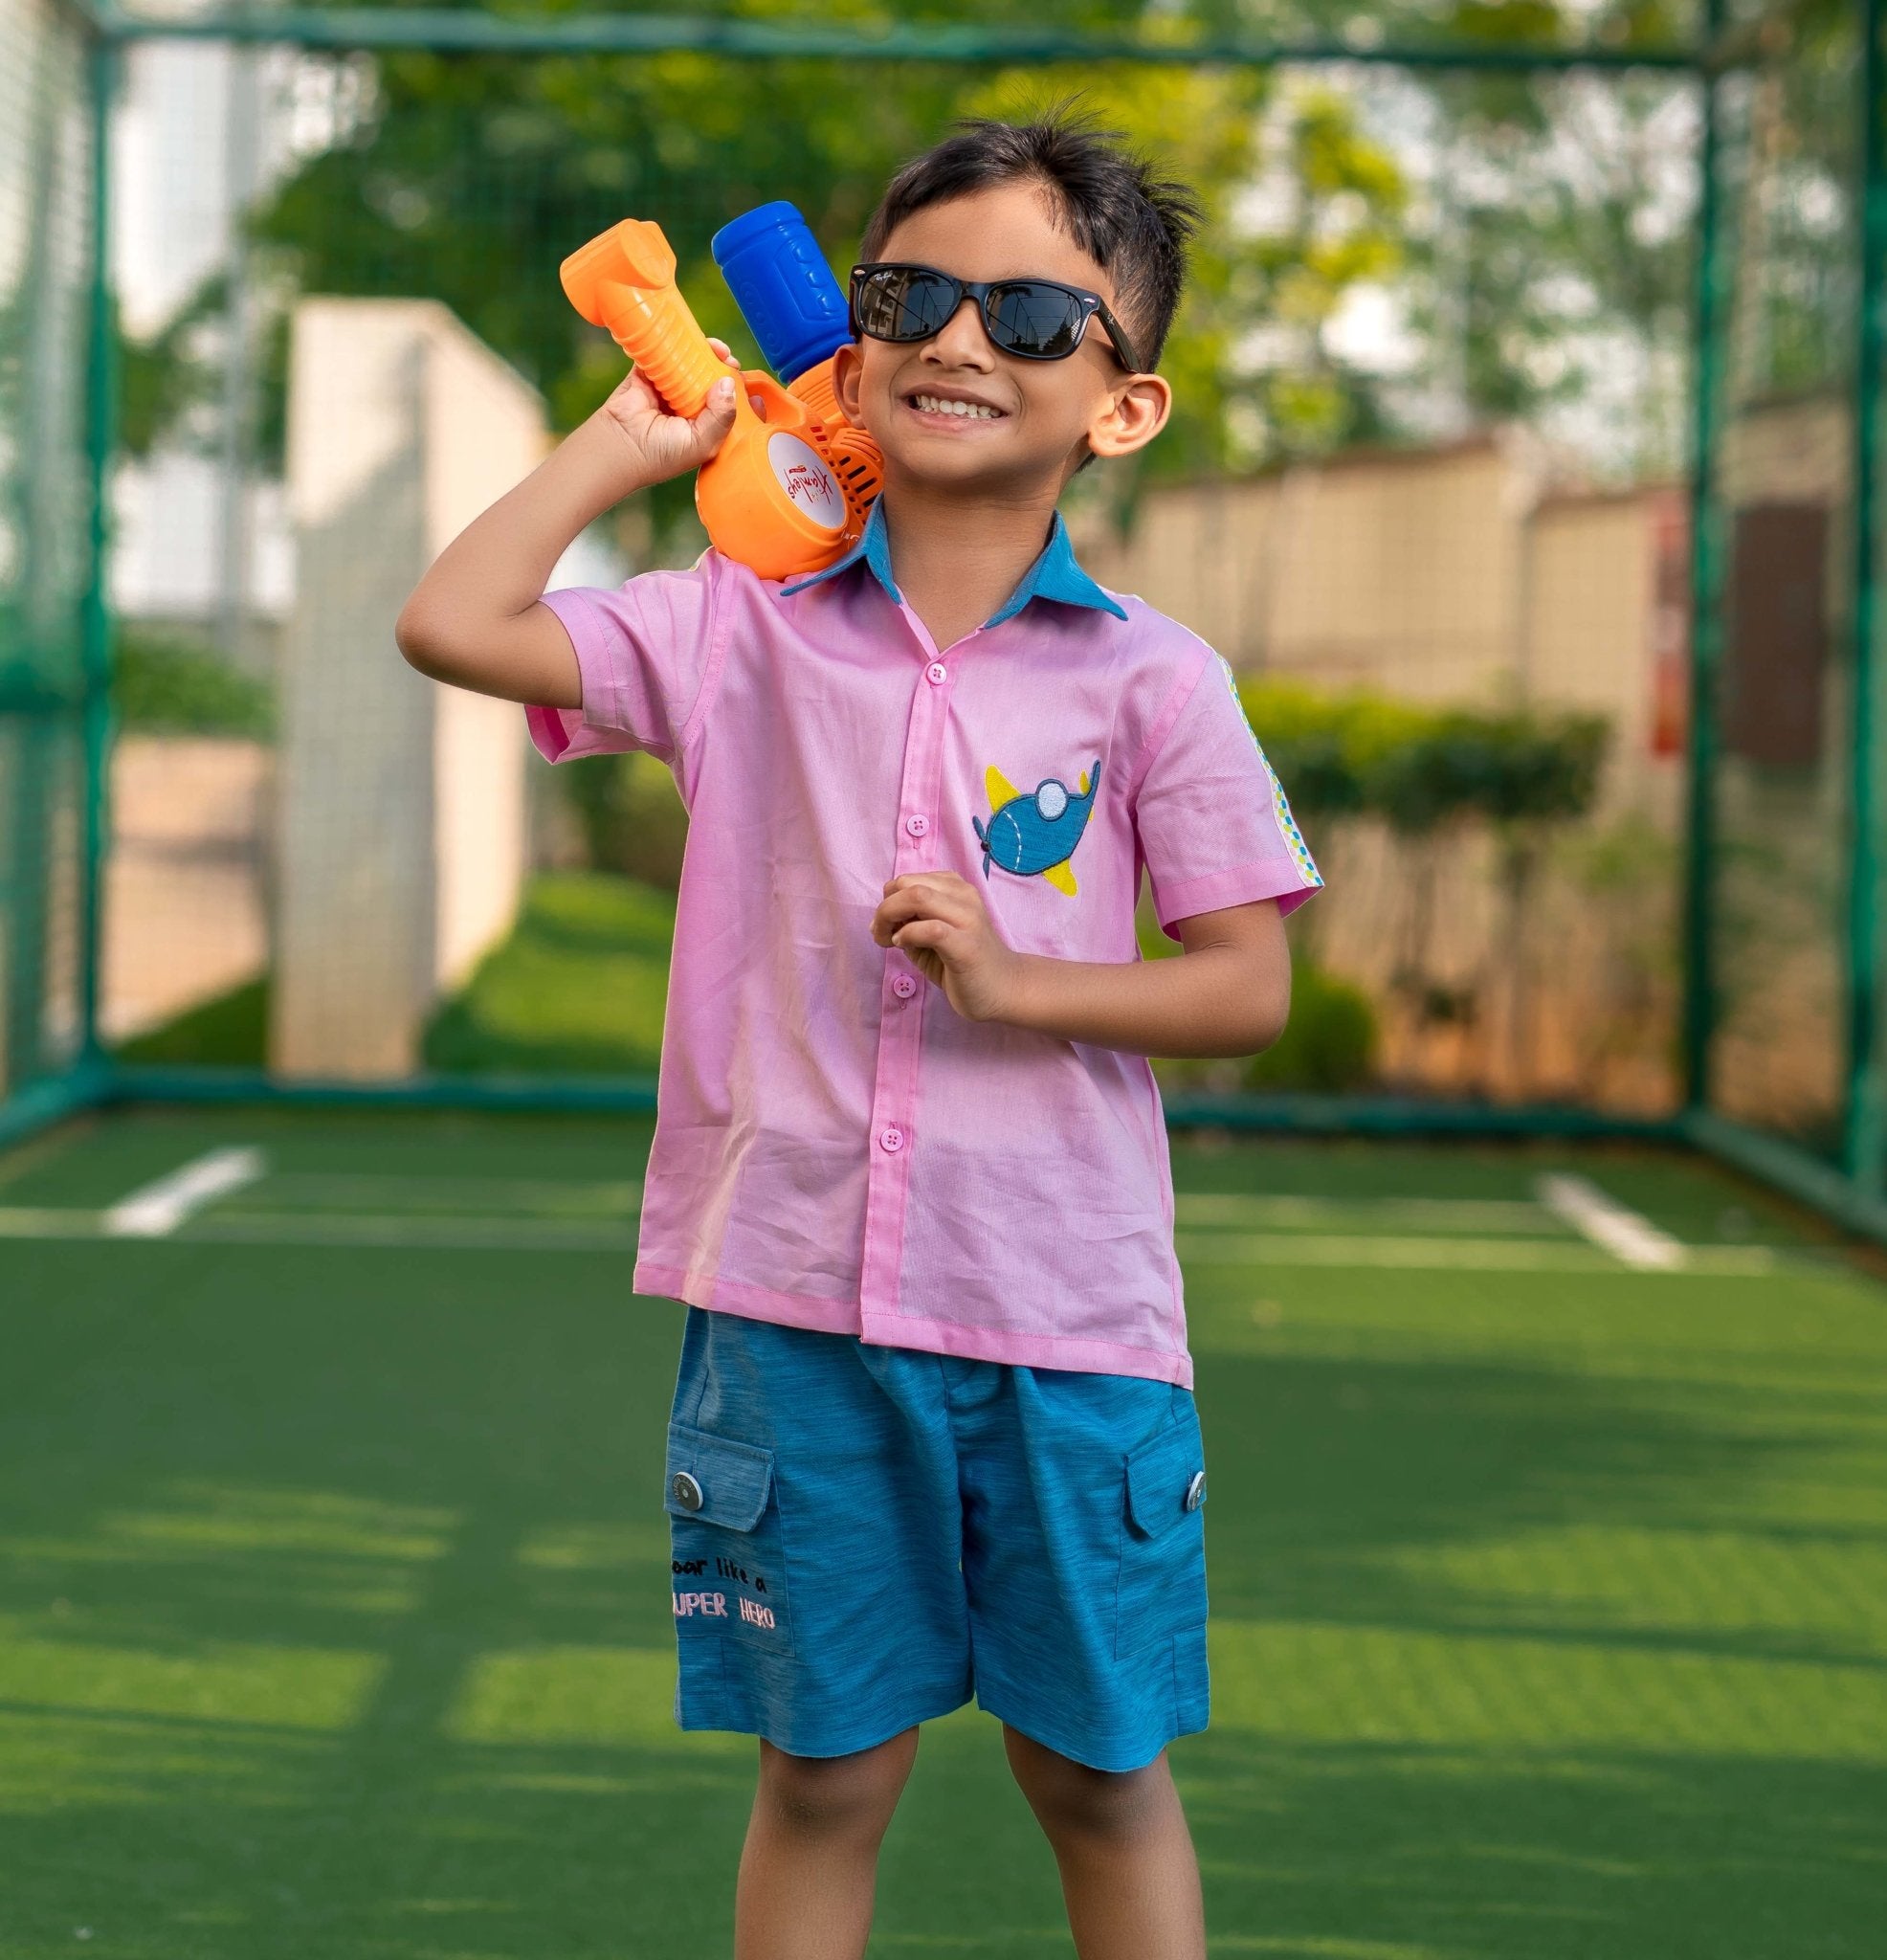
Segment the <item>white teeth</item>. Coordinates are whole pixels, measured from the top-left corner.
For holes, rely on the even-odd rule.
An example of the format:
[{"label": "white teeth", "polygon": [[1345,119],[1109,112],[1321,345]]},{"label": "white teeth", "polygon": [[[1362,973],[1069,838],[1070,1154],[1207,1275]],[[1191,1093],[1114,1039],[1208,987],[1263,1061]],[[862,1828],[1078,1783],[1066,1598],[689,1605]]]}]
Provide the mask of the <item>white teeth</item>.
[{"label": "white teeth", "polygon": [[1000,412],[987,406],[952,399],[920,394],[914,398],[915,406],[921,411],[986,419],[995,419]]}]

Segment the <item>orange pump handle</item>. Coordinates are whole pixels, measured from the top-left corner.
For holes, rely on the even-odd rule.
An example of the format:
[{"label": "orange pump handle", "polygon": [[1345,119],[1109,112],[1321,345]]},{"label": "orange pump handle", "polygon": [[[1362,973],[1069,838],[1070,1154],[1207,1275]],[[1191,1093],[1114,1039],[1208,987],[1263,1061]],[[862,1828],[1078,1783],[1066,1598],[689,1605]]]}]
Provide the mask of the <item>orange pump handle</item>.
[{"label": "orange pump handle", "polygon": [[573,306],[585,320],[609,331],[673,413],[691,419],[701,412],[713,384],[730,371],[715,353],[676,283],[677,257],[656,222],[622,220],[565,259],[559,271],[563,286]]}]

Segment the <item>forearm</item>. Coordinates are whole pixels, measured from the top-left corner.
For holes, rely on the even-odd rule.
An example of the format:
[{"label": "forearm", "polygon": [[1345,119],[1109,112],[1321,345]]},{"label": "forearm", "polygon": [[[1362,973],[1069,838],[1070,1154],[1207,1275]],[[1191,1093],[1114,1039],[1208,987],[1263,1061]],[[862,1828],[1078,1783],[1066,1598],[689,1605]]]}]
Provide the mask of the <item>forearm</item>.
[{"label": "forearm", "polygon": [[444,642],[468,641],[528,610],[541,597],[558,559],[590,522],[645,484],[645,467],[620,428],[599,411],[570,434],[535,470],[480,515],[441,552],[410,596],[402,619]]},{"label": "forearm", "polygon": [[1246,1057],[1270,1046],[1281,1033],[1289,1012],[1290,981],[1288,958],[1268,962],[1255,969],[1250,955],[1232,946],[1212,946],[1169,958],[1127,963],[1095,963],[1019,953],[1010,998],[996,1019],[1058,1037],[1151,1057]]}]

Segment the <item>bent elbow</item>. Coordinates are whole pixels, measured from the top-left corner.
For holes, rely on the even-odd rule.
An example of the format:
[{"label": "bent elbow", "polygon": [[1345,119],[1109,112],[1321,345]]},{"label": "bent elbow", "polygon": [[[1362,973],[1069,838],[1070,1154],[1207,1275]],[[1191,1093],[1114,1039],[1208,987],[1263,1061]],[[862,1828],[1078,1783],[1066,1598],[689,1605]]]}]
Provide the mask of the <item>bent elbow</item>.
[{"label": "bent elbow", "polygon": [[1273,1047],[1282,1036],[1288,1023],[1291,1002],[1288,976],[1282,988],[1268,991],[1264,998],[1254,1003],[1252,1016],[1246,1025],[1242,1045],[1234,1053],[1241,1058],[1254,1057]]},{"label": "bent elbow", "polygon": [[408,664],[430,679],[450,679],[451,659],[434,616],[427,610],[418,607],[410,599],[397,617],[393,627],[395,643]]}]

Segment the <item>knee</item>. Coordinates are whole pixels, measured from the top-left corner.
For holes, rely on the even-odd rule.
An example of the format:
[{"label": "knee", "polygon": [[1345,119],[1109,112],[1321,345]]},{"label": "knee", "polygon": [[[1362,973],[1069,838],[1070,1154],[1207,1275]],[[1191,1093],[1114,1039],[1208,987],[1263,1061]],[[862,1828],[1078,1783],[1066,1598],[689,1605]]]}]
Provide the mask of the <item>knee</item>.
[{"label": "knee", "polygon": [[781,1750],[761,1740],[760,1795],[781,1825],[808,1836],[882,1838],[914,1761],[919,1730],[914,1727],[875,1748],[837,1757],[803,1757]]},{"label": "knee", "polygon": [[1012,1774],[1047,1836],[1056,1843],[1077,1838],[1098,1840],[1131,1838],[1150,1827],[1162,1813],[1170,1793],[1170,1774],[1164,1750],[1151,1764],[1130,1771],[1105,1771],[1078,1763],[1005,1726],[1004,1740]]}]

